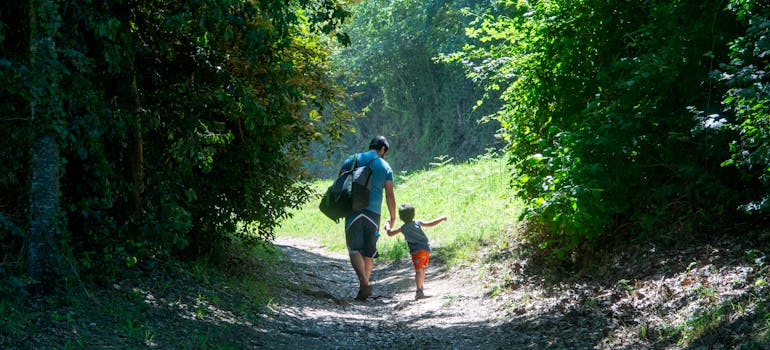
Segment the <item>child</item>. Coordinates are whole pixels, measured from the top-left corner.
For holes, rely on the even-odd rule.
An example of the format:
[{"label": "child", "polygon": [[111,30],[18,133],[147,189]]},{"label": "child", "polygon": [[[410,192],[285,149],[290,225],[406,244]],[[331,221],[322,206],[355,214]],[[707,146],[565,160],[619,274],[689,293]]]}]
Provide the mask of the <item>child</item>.
[{"label": "child", "polygon": [[392,231],[386,222],[385,229],[389,236],[393,236],[399,233],[403,233],[409,247],[410,253],[415,270],[415,274],[416,292],[415,299],[420,299],[424,297],[423,286],[425,278],[425,268],[428,263],[430,255],[430,248],[429,241],[421,227],[431,227],[448,219],[443,216],[431,221],[414,220],[415,212],[415,208],[408,204],[402,204],[399,209],[399,217],[405,223],[400,227]]}]

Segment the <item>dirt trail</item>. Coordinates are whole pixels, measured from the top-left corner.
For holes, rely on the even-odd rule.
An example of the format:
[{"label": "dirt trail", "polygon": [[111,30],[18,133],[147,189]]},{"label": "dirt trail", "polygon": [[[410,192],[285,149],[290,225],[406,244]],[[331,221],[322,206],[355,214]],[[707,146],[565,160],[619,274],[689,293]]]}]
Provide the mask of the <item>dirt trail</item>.
[{"label": "dirt trail", "polygon": [[[0,348],[15,349],[91,348],[226,349],[663,349],[770,349],[770,265],[768,259],[770,235],[767,231],[747,240],[728,237],[658,246],[651,244],[630,246],[595,257],[591,263],[567,268],[541,264],[515,240],[504,247],[489,245],[472,267],[445,269],[437,253],[431,260],[425,285],[426,299],[414,300],[413,269],[409,260],[392,261],[376,260],[372,278],[375,293],[380,295],[365,302],[354,301],[358,283],[346,255],[329,253],[313,241],[280,238],[275,244],[284,252],[285,263],[231,268],[233,272],[256,273],[261,281],[267,267],[274,282],[267,285],[285,287],[283,293],[263,307],[263,300],[249,300],[255,293],[241,293],[240,288],[261,288],[263,284],[234,286],[215,279],[203,282],[181,266],[172,264],[141,268],[130,276],[92,294],[93,308],[85,309],[83,303],[52,304],[44,300],[38,301],[25,322],[10,322],[1,316]],[[244,263],[242,259],[232,259],[233,264]]]},{"label": "dirt trail", "polygon": [[[290,282],[286,294],[269,305],[254,328],[263,335],[252,341],[255,347],[273,349],[632,349],[692,349],[769,348],[763,315],[770,315],[764,301],[770,296],[764,254],[755,249],[755,244],[728,239],[658,250],[653,246],[606,257],[612,263],[600,262],[588,273],[541,271],[525,259],[507,258],[485,266],[483,273],[467,268],[447,270],[438,259],[431,259],[425,286],[426,299],[414,300],[413,269],[409,260],[375,262],[372,278],[375,293],[379,296],[362,303],[353,299],[357,291],[356,278],[346,255],[329,253],[312,241],[282,238],[275,242],[290,262],[279,277]],[[489,293],[495,288],[502,288],[502,293]],[[760,257],[747,256],[747,250]]]},{"label": "dirt trail", "polygon": [[376,261],[372,276],[375,296],[363,303],[353,299],[357,291],[357,280],[346,255],[328,253],[312,241],[280,238],[275,243],[294,264],[286,278],[297,288],[290,288],[285,297],[272,303],[263,317],[264,323],[256,326],[263,328],[266,336],[257,345],[267,348],[359,349],[363,348],[386,349],[404,348],[427,349],[493,349],[499,347],[489,343],[499,343],[499,339],[489,339],[489,335],[496,332],[498,305],[486,295],[470,271],[449,271],[438,263],[431,262],[425,286],[426,299],[414,300],[414,271],[408,259],[392,262]]}]

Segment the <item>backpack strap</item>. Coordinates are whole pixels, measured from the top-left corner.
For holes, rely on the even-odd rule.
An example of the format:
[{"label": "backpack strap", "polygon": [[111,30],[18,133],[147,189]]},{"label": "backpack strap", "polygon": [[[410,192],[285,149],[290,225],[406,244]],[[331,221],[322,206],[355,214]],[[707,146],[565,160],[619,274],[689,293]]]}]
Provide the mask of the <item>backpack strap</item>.
[{"label": "backpack strap", "polygon": [[349,168],[345,168],[344,166],[341,168],[340,173],[354,170],[357,166],[357,161],[358,153],[351,155],[351,161],[350,166]]},{"label": "backpack strap", "polygon": [[376,157],[369,161],[365,166],[368,166],[376,160],[380,158],[381,157],[377,156]]},{"label": "backpack strap", "polygon": [[[358,168],[357,163],[357,159],[360,153],[357,153],[353,155],[352,158],[351,168],[347,170],[353,170]],[[361,166],[368,166],[376,160],[380,158],[381,157],[377,156],[364,165]]]}]

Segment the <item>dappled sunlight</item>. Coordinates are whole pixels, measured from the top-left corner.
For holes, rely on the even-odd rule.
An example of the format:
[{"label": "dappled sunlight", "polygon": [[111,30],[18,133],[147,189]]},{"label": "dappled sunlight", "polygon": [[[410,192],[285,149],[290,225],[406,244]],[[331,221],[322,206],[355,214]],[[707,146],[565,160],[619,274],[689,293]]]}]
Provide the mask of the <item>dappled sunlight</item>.
[{"label": "dappled sunlight", "polygon": [[460,335],[483,331],[499,314],[474,279],[473,272],[457,272],[442,268],[439,258],[428,268],[425,286],[426,297],[415,301],[414,270],[409,258],[390,261],[376,259],[371,282],[374,288],[374,296],[365,302],[353,301],[357,285],[353,271],[344,255],[326,252],[313,242],[299,239],[278,239],[277,243],[293,263],[289,278],[297,286],[289,288],[285,297],[268,305],[265,320],[280,326],[286,334],[302,334],[316,339],[318,347],[351,349],[359,342],[379,345],[384,348],[395,348],[399,345],[418,344],[423,347],[430,342],[446,345],[457,339],[472,340],[477,337]]},{"label": "dappled sunlight", "polygon": [[[0,1],[0,121],[2,153],[0,186],[0,349],[453,349],[673,349],[770,348],[770,0],[657,1],[477,0],[94,1],[32,1]],[[372,175],[345,185],[361,205],[338,201],[354,223],[363,207],[378,239],[351,237],[351,246],[379,252],[369,278],[370,260],[349,255],[345,238],[346,220],[329,220],[321,198],[342,165]],[[430,250],[430,265],[416,277],[409,250]],[[342,162],[367,148],[380,159]]]},{"label": "dappled sunlight", "polygon": [[[508,315],[499,325],[511,332],[522,334],[537,329],[548,329],[540,335],[556,337],[566,332],[575,337],[576,344],[592,344],[597,348],[632,349],[648,347],[652,344],[663,349],[674,344],[724,343],[749,328],[763,329],[762,321],[757,319],[757,315],[767,315],[769,309],[764,301],[770,291],[765,280],[764,253],[747,248],[752,244],[723,239],[699,243],[695,242],[663,248],[651,246],[646,249],[627,249],[609,252],[591,262],[569,268],[562,265],[550,265],[524,254],[518,259],[515,254],[488,264],[487,268],[493,282],[492,289],[504,299]],[[767,339],[754,339],[761,344],[767,343]]]},{"label": "dappled sunlight", "polygon": [[117,298],[150,309],[143,314],[119,314],[112,316],[137,345],[162,348],[170,346],[169,336],[182,327],[194,330],[195,344],[220,344],[235,336],[250,348],[358,349],[362,347],[440,349],[594,348],[599,349],[682,348],[681,340],[696,344],[709,344],[751,327],[767,327],[759,324],[769,312],[765,301],[770,290],[761,274],[765,266],[763,252],[746,250],[740,243],[724,242],[667,249],[641,249],[634,253],[620,253],[586,271],[572,271],[542,264],[524,255],[500,252],[480,265],[446,268],[440,259],[431,259],[425,284],[426,299],[414,300],[414,272],[410,259],[376,260],[372,277],[375,295],[365,302],[353,301],[358,283],[345,254],[330,253],[315,242],[296,239],[289,242],[280,240],[276,243],[284,255],[269,277],[281,282],[275,298],[260,307],[250,307],[247,299],[238,299],[225,288],[207,290],[186,277],[144,279],[137,285],[116,283],[113,291],[127,294]]},{"label": "dappled sunlight", "polygon": [[235,324],[240,324],[250,326],[250,322],[244,322],[242,318],[229,310],[225,310],[211,303],[201,296],[195,297],[186,296],[182,297],[175,296],[173,300],[165,298],[156,298],[150,291],[137,288],[133,288],[132,291],[142,297],[145,303],[153,307],[165,309],[169,311],[174,311],[182,318],[192,320],[210,322],[214,324],[224,323]]}]

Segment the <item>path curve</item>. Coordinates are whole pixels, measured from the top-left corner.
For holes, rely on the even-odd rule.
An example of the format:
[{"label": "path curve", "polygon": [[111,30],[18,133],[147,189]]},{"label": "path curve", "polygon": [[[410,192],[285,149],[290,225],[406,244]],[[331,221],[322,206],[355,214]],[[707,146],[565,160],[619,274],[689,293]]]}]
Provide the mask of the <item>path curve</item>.
[{"label": "path curve", "polygon": [[357,290],[357,280],[346,255],[330,253],[313,241],[293,238],[279,238],[274,242],[284,253],[290,267],[285,273],[291,286],[280,300],[274,300],[261,317],[263,322],[255,326],[265,333],[259,345],[265,348],[361,349],[365,348],[384,349],[488,349],[503,348],[493,334],[500,314],[493,299],[486,295],[472,270],[448,270],[438,262],[431,261],[425,285],[426,299],[414,300],[414,270],[408,258],[390,262],[376,259],[372,277],[375,297],[363,302],[353,300]]}]

